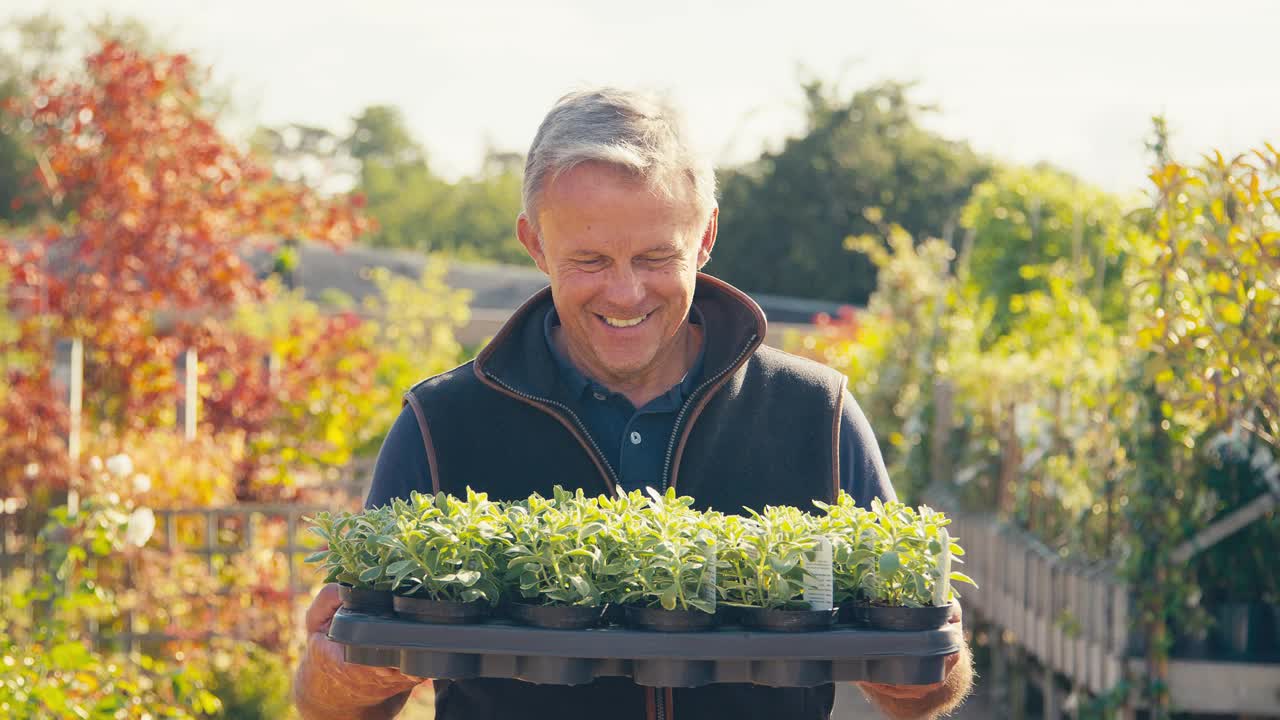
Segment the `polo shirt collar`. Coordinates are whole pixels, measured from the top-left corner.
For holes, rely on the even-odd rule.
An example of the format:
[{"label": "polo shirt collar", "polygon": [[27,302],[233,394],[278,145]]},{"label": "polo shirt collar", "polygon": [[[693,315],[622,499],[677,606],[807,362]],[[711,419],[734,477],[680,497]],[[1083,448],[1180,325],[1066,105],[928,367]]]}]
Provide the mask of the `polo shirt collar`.
[{"label": "polo shirt collar", "polygon": [[[553,341],[553,329],[560,325],[558,314],[553,306],[545,315],[543,326],[546,345],[556,364],[563,383],[569,393],[568,397],[584,400],[589,393],[609,393],[607,389],[581,372]],[[702,375],[709,330],[706,326],[701,310],[695,305],[691,305],[688,321],[703,328],[703,340],[692,365],[681,381],[652,402],[667,401],[674,408],[678,408],[685,397],[692,393]]]},{"label": "polo shirt collar", "polygon": [[[554,309],[550,286],[546,287],[527,300],[508,320],[472,363],[472,370],[482,382],[525,396],[527,400],[546,401],[570,392],[548,347],[545,330],[546,314]],[[767,330],[765,317],[758,305],[745,293],[717,278],[699,272],[697,278],[693,303],[700,313],[704,330],[702,379],[719,377],[740,367],[762,342]]]}]

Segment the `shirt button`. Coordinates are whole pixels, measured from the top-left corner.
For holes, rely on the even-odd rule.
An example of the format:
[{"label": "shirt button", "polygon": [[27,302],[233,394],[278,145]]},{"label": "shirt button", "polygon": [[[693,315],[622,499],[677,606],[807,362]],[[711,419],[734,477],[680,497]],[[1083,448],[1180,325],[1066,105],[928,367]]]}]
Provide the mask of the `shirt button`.
[{"label": "shirt button", "polygon": [[632,431],[630,435],[630,440],[633,445],[639,445],[642,440],[640,433]]},{"label": "shirt button", "polygon": [[593,397],[598,401],[602,401],[606,399],[605,395],[599,392],[593,392]]}]

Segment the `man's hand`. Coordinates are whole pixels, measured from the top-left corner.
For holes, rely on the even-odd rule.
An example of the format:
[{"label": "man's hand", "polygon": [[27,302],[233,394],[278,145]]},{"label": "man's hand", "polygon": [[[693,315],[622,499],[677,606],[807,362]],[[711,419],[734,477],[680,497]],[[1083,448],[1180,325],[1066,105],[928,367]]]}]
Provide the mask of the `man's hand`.
[{"label": "man's hand", "polygon": [[[960,705],[971,690],[973,675],[969,651],[966,644],[960,652],[944,657],[944,680],[938,683],[923,685],[899,685],[865,682],[856,683],[868,698],[876,704],[887,716],[896,720],[915,720],[919,718],[931,718],[950,712]],[[958,602],[948,619],[948,624],[955,624],[958,632],[962,621],[962,613]]]},{"label": "man's hand", "polygon": [[396,668],[378,668],[345,663],[342,646],[326,637],[334,615],[341,604],[337,584],[328,584],[321,589],[307,611],[305,624],[308,637],[306,651],[295,673],[293,695],[301,716],[307,720],[327,720],[331,718],[358,718],[371,720],[394,717],[403,705],[410,691],[424,680],[401,673]]}]

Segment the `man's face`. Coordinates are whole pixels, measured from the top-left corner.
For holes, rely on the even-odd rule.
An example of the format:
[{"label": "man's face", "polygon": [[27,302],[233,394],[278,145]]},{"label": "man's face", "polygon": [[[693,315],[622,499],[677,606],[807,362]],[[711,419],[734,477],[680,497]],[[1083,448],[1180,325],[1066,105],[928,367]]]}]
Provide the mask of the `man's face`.
[{"label": "man's face", "polygon": [[683,360],[683,326],[692,302],[697,271],[708,259],[715,239],[716,217],[714,210],[706,225],[696,212],[691,190],[682,183],[674,199],[664,198],[618,167],[589,161],[562,174],[544,189],[539,204],[538,233],[525,215],[519,218],[520,239],[541,269],[548,274],[564,341],[573,360],[585,373],[610,386],[642,385]]}]

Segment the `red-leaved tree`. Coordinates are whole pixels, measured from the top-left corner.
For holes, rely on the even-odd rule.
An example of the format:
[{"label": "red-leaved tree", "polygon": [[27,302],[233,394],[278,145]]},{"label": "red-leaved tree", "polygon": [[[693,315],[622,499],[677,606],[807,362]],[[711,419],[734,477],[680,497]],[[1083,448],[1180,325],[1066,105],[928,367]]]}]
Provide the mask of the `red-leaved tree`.
[{"label": "red-leaved tree", "polygon": [[[22,393],[8,393],[0,414],[0,493],[19,484],[33,448],[27,437],[36,432],[44,442],[66,430],[60,415],[50,420],[51,397],[46,373],[53,337],[82,336],[86,350],[86,392],[92,394],[92,416],[120,427],[150,427],[171,416],[175,390],[172,366],[181,350],[194,343],[209,351],[202,362],[202,374],[245,381],[250,388],[261,367],[260,342],[236,335],[221,319],[237,304],[262,298],[265,288],[246,259],[252,247],[268,247],[283,239],[305,238],[337,245],[348,243],[367,228],[359,197],[325,198],[282,182],[220,133],[199,89],[204,76],[185,55],[146,55],[112,41],[85,59],[84,80],[50,78],[37,82],[29,95],[11,100],[5,110],[29,125],[39,162],[36,185],[56,212],[37,229],[7,241],[2,256],[10,278],[9,305],[23,329],[14,343],[45,358],[33,368],[6,369],[7,383]],[[240,406],[214,414],[233,424],[262,425],[267,392],[248,392]],[[56,462],[45,453],[36,461]]]}]

